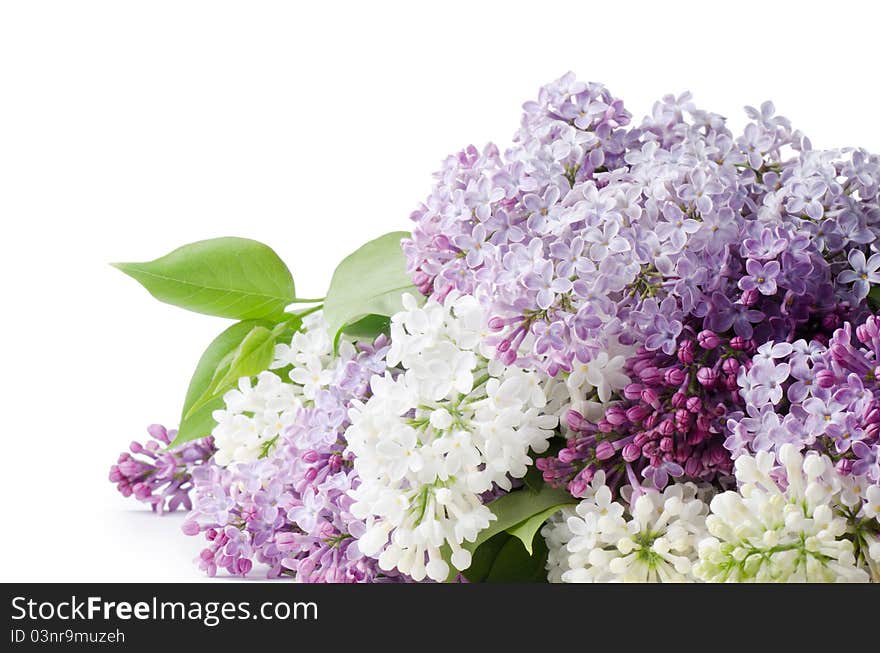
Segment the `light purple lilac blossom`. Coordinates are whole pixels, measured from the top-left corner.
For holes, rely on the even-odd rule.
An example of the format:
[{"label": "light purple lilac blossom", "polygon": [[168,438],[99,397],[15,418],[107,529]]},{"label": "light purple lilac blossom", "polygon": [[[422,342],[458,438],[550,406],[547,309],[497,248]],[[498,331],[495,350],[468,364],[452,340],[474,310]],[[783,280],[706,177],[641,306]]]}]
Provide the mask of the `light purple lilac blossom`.
[{"label": "light purple lilac blossom", "polygon": [[329,387],[318,391],[313,406],[299,410],[294,423],[270,450],[267,456],[251,463],[235,463],[227,467],[208,465],[193,470],[194,506],[182,529],[189,535],[203,533],[208,543],[199,558],[199,566],[211,576],[222,570],[234,575],[248,575],[257,563],[264,566],[269,577],[294,576],[298,582],[373,582],[379,580],[406,580],[380,571],[376,561],[361,554],[356,541],[365,526],[349,512],[352,501],[347,492],[359,484],[350,459],[345,453],[344,431],[348,423],[348,409],[353,399],[363,399],[369,394],[369,377],[385,371],[384,358],[388,340],[383,335],[372,345],[360,345],[357,354],[339,366]]},{"label": "light purple lilac blossom", "polygon": [[134,496],[137,500],[149,504],[155,513],[173,512],[180,507],[189,510],[193,507],[189,494],[193,487],[192,474],[198,468],[204,466],[214,453],[213,443],[211,437],[190,442],[171,450],[167,448],[176,436],[177,430],[168,431],[162,425],[152,424],[147,430],[152,439],[144,443],[133,441],[128,452],[121,453],[116,463],[110,469],[109,480],[116,484],[118,491],[125,497]]}]

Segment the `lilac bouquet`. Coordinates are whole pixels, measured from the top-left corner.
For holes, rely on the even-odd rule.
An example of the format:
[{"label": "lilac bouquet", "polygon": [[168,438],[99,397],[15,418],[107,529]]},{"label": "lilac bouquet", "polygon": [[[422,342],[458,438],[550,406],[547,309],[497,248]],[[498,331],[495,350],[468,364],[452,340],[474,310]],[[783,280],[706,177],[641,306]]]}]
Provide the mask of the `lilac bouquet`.
[{"label": "lilac bouquet", "polygon": [[430,196],[412,213],[413,229],[372,240],[340,263],[324,299],[298,299],[290,271],[271,249],[252,240],[223,238],[193,243],[152,262],[117,264],[161,301],[237,321],[209,344],[194,373],[176,432],[152,425],[150,444],[134,443],[110,470],[111,482],[159,512],[185,507],[184,534],[205,539],[197,565],[208,574],[266,574],[302,582],[517,581],[867,582],[880,580],[880,387],[880,268],[880,158],[861,149],[818,150],[768,103],[746,110],[748,123],[740,135],[729,131],[722,116],[696,108],[689,94],[664,97],[640,123],[603,87],[566,74],[527,102],[511,148],[470,147],[445,159]]}]

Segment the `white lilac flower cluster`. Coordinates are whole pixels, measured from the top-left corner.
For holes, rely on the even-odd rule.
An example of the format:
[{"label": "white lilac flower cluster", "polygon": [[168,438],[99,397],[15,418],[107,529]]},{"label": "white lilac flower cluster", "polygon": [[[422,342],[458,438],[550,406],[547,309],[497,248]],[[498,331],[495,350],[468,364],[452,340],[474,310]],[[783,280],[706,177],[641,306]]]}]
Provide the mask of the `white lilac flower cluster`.
[{"label": "white lilac flower cluster", "polygon": [[352,513],[368,523],[359,545],[365,553],[378,555],[381,569],[396,569],[416,579],[446,580],[450,570],[440,549],[448,545],[452,564],[458,571],[468,569],[472,557],[462,544],[473,541],[495,516],[481,501],[481,495],[496,488],[511,490],[511,479],[524,477],[532,460],[528,452],[545,452],[558,418],[543,411],[547,402],[538,374],[488,359],[481,351],[485,315],[475,298],[451,293],[442,304],[432,299],[420,309],[411,295],[404,298],[405,310],[392,318],[388,366],[401,369],[372,379],[372,397],[351,412],[352,423],[345,436],[362,484],[353,493]]},{"label": "white lilac flower cluster", "polygon": [[875,536],[864,533],[849,533],[850,524],[847,518],[871,507],[861,507],[861,497],[834,468],[829,458],[812,451],[803,456],[793,444],[783,444],[777,457],[782,466],[782,478],[776,480],[776,456],[767,452],[760,452],[754,456],[741,456],[736,461],[736,473],[741,485],[739,492],[725,492],[713,497],[711,504],[712,514],[705,520],[710,536],[699,544],[700,561],[694,570],[699,578],[715,582],[865,582],[871,578],[860,562],[872,570],[880,560],[880,544]]},{"label": "white lilac flower cluster", "polygon": [[668,485],[662,493],[652,490],[634,494],[628,502],[614,501],[602,473],[597,474],[584,499],[575,507],[556,514],[541,531],[550,549],[546,566],[550,582],[865,582],[880,568],[880,543],[872,523],[880,514],[880,489],[872,485],[865,502],[849,480],[837,472],[828,457],[812,452],[801,454],[792,444],[783,444],[776,455],[766,452],[738,457],[735,468],[739,489],[715,494],[708,506],[703,499],[707,490],[689,483]]},{"label": "white lilac flower cluster", "polygon": [[697,558],[697,545],[705,535],[706,505],[698,495],[698,487],[691,483],[669,485],[661,492],[650,490],[631,494],[629,501],[615,501],[605,481],[604,472],[596,475],[584,499],[573,510],[568,509],[554,516],[542,531],[550,549],[547,566],[549,580],[568,583],[601,582],[685,582],[695,580],[691,569]]},{"label": "white lilac flower cluster", "polygon": [[236,462],[251,462],[265,456],[281,435],[293,425],[299,410],[313,403],[318,391],[328,386],[334,377],[337,368],[352,357],[353,349],[350,343],[343,343],[344,350],[339,357],[334,357],[326,323],[319,312],[305,317],[302,330],[294,334],[290,343],[276,345],[271,369],[280,371],[290,366],[287,379],[270,370],[260,373],[254,382],[249,376],[240,379],[237,388],[229,391],[223,396],[224,407],[214,412],[213,417],[217,424],[212,433],[217,450],[214,459],[221,467]]}]

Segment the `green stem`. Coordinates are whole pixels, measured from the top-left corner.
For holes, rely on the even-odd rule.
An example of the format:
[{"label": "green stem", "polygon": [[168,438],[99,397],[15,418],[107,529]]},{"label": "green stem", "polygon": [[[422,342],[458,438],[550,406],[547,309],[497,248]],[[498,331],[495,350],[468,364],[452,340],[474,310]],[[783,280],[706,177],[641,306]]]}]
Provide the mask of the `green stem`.
[{"label": "green stem", "polygon": [[303,298],[295,298],[289,302],[293,304],[298,303],[306,304],[323,302],[326,299],[322,297],[322,298],[311,299]]}]

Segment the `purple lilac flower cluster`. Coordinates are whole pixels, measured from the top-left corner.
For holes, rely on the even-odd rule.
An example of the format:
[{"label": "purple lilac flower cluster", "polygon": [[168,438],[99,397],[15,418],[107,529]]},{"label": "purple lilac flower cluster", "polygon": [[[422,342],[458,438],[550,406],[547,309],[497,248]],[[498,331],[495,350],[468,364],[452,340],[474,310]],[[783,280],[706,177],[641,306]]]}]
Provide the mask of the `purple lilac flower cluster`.
[{"label": "purple lilac flower cluster", "polygon": [[555,486],[565,485],[574,496],[582,497],[598,471],[603,470],[608,487],[617,488],[626,483],[663,489],[671,478],[682,477],[724,485],[732,472],[732,459],[724,448],[726,416],[743,405],[738,393],[737,377],[742,367],[751,365],[754,342],[740,337],[724,338],[709,330],[694,333],[688,327],[673,354],[642,348],[627,361],[626,372],[634,381],[623,388],[621,400],[610,405],[600,419],[593,421],[570,409],[565,417],[571,434],[565,445],[555,456],[538,459],[537,464],[546,482]]},{"label": "purple lilac flower cluster", "polygon": [[768,104],[747,111],[751,121],[741,135],[732,134],[721,116],[695,108],[688,94],[664,98],[638,127],[629,127],[630,113],[601,85],[580,83],[570,74],[541,89],[538,100],[527,104],[515,146],[502,156],[496,147],[469,148],[446,160],[429,199],[413,213],[413,237],[404,243],[414,281],[424,293],[442,297],[452,289],[476,295],[490,310],[493,342],[501,359],[539,367],[554,377],[598,356],[612,335],[671,355],[688,318],[705,319],[704,328],[745,338],[787,340],[807,322],[837,311],[841,303],[856,305],[867,292],[863,279],[879,278],[880,256],[865,260],[863,250],[880,235],[880,211],[877,200],[880,161],[862,150],[818,151]]},{"label": "purple lilac flower cluster", "polygon": [[144,443],[132,441],[128,452],[121,453],[109,473],[109,480],[116,484],[118,491],[125,497],[134,496],[137,500],[149,504],[155,513],[174,512],[179,507],[189,510],[193,507],[189,494],[193,486],[193,472],[206,464],[214,452],[212,437],[193,441],[171,450],[166,447],[176,438],[176,430],[166,430],[162,425],[154,424],[147,429],[152,439]]},{"label": "purple lilac flower cluster", "polygon": [[269,577],[294,576],[300,582],[368,582],[397,577],[380,572],[376,560],[366,557],[359,551],[356,540],[365,526],[348,511],[353,501],[347,493],[359,484],[346,451],[344,433],[348,423],[348,409],[352,400],[365,398],[368,393],[370,376],[384,371],[387,339],[383,335],[372,345],[364,345],[348,360],[338,361],[330,386],[317,392],[312,406],[300,408],[292,426],[281,436],[265,457],[250,463],[236,463],[226,467],[207,465],[194,470],[194,507],[182,529],[189,535],[204,534],[208,544],[199,557],[199,566],[211,576],[221,569],[233,575],[248,575],[257,562],[267,567]]},{"label": "purple lilac flower cluster", "polygon": [[799,449],[808,448],[820,451],[835,461],[838,473],[852,477],[854,482],[863,487],[880,483],[880,330],[880,319],[873,315],[854,330],[849,322],[836,330],[830,341],[820,340],[775,343],[769,342],[761,347],[748,369],[741,372],[738,380],[739,392],[744,401],[745,411],[730,416],[729,433],[725,445],[734,456],[761,451],[776,451],[785,443],[792,443]]}]

